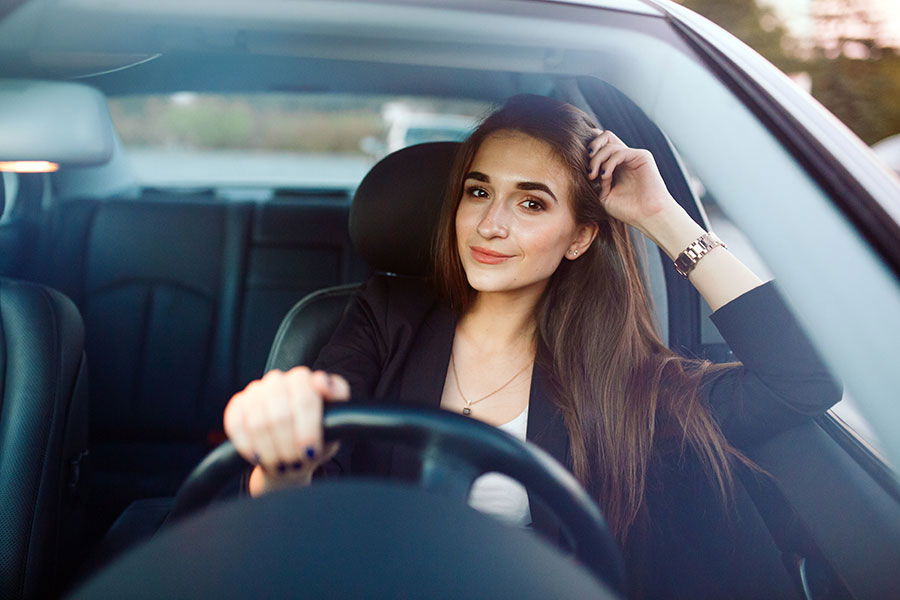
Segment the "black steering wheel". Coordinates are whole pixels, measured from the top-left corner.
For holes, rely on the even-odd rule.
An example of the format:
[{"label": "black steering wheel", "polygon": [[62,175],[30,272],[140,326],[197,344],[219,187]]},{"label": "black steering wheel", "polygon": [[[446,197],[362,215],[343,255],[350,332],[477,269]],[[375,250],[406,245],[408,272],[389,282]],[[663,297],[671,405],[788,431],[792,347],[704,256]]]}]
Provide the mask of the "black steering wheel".
[{"label": "black steering wheel", "polygon": [[[466,528],[460,525],[473,510],[466,506],[471,485],[483,473],[496,470],[517,480],[537,497],[555,515],[576,559],[589,569],[606,587],[625,596],[624,567],[619,549],[598,507],[572,475],[551,456],[533,444],[526,444],[496,427],[441,409],[346,404],[325,406],[323,417],[324,440],[380,440],[405,444],[419,450],[423,469],[417,486],[398,486],[379,479],[345,478],[317,482],[308,488],[273,493],[247,502],[260,506],[281,501],[284,492],[294,493],[293,505],[271,510],[273,515],[303,512],[294,508],[301,496],[311,500],[307,505],[319,525],[362,504],[380,499],[394,509],[401,503],[407,511],[420,511],[433,502],[432,510],[451,520],[443,531],[456,534]],[[248,466],[229,441],[223,443],[199,464],[180,487],[167,523],[178,523],[168,531],[186,528],[198,520],[184,518],[210,503],[218,491]],[[539,565],[557,564],[555,574],[570,583],[578,579],[557,551],[544,556],[546,542],[538,549],[536,536],[501,524],[495,519],[478,514],[484,519],[462,542],[467,552],[477,536],[491,535],[481,545],[497,542],[517,547],[510,551],[525,553],[516,566],[540,556]],[[212,528],[218,530],[249,526],[251,516],[246,509],[238,515],[237,508],[227,507],[219,513],[229,513]],[[437,516],[426,516],[421,538],[441,534]],[[322,532],[323,544],[335,540],[336,530],[347,526],[338,519]],[[172,550],[159,550],[156,562],[170,554]],[[355,485],[359,489],[349,498],[345,493]],[[389,517],[389,527],[404,518]],[[146,566],[133,565],[134,572],[141,572]],[[367,529],[371,523],[371,513],[363,523]],[[318,491],[323,498],[311,499]],[[340,488],[342,495],[331,494]],[[494,528],[503,528],[498,536]]]}]

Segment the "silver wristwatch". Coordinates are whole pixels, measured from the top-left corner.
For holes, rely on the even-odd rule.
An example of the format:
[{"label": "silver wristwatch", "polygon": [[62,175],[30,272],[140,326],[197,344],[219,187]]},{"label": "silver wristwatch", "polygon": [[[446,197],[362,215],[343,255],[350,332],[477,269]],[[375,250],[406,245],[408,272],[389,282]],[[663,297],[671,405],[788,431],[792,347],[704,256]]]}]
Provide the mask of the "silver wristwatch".
[{"label": "silver wristwatch", "polygon": [[690,272],[695,266],[699,260],[714,248],[720,246],[727,248],[726,244],[711,231],[701,236],[682,251],[674,261],[674,267],[680,274],[686,278]]}]

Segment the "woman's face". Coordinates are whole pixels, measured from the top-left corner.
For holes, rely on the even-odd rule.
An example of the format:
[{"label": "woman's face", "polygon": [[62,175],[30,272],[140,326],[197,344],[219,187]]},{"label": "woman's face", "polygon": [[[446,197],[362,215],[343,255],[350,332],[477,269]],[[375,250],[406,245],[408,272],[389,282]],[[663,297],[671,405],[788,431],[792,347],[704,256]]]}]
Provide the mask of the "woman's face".
[{"label": "woman's face", "polygon": [[581,256],[596,234],[596,225],[577,225],[574,216],[570,169],[547,143],[519,132],[504,130],[489,135],[478,148],[468,173],[464,175],[463,192],[455,219],[458,251],[470,285],[479,292],[541,291],[564,257],[573,260]]}]

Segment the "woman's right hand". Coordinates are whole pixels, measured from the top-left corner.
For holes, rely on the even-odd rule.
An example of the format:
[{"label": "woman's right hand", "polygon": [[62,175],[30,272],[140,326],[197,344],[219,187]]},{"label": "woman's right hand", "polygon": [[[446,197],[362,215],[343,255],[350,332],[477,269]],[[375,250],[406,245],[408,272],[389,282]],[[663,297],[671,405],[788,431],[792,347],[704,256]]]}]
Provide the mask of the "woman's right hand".
[{"label": "woman's right hand", "polygon": [[253,381],[230,399],[224,414],[224,430],[238,452],[249,462],[258,466],[251,477],[251,494],[256,495],[285,484],[309,482],[316,468],[331,459],[339,450],[339,440],[323,446],[322,421],[323,401],[347,401],[350,397],[350,386],[343,377],[320,371],[311,371],[308,367],[300,366],[285,372],[278,370],[269,371],[261,379]]}]

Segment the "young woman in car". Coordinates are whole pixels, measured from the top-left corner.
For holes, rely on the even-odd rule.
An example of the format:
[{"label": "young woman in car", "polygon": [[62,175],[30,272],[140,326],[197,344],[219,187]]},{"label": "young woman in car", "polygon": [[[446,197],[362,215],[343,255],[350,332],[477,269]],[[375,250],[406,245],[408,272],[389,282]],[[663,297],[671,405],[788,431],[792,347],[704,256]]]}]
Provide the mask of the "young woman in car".
[{"label": "young woman in car", "polygon": [[[842,394],[774,290],[693,221],[668,192],[649,151],[627,147],[613,132],[600,130],[588,115],[572,106],[541,96],[517,96],[487,118],[461,147],[452,174],[435,245],[434,278],[428,283],[377,275],[367,283],[314,366],[270,372],[233,397],[225,411],[225,430],[240,453],[256,465],[248,485],[255,496],[280,486],[309,483],[319,465],[329,472],[372,472],[403,477],[402,459],[373,447],[343,448],[336,442],[323,447],[321,425],[323,401],[388,398],[467,414],[541,445],[569,467],[602,508],[611,529],[625,548],[634,596],[678,593],[688,597],[727,597],[740,569],[754,566],[740,548],[747,541],[731,530],[733,482],[738,470],[755,468],[739,450],[830,407]],[[742,363],[717,364],[678,355],[665,345],[656,329],[628,226],[639,229],[687,272],[687,277],[713,309],[712,319]],[[494,473],[476,481],[469,504],[515,523],[542,528],[521,486]]]}]

